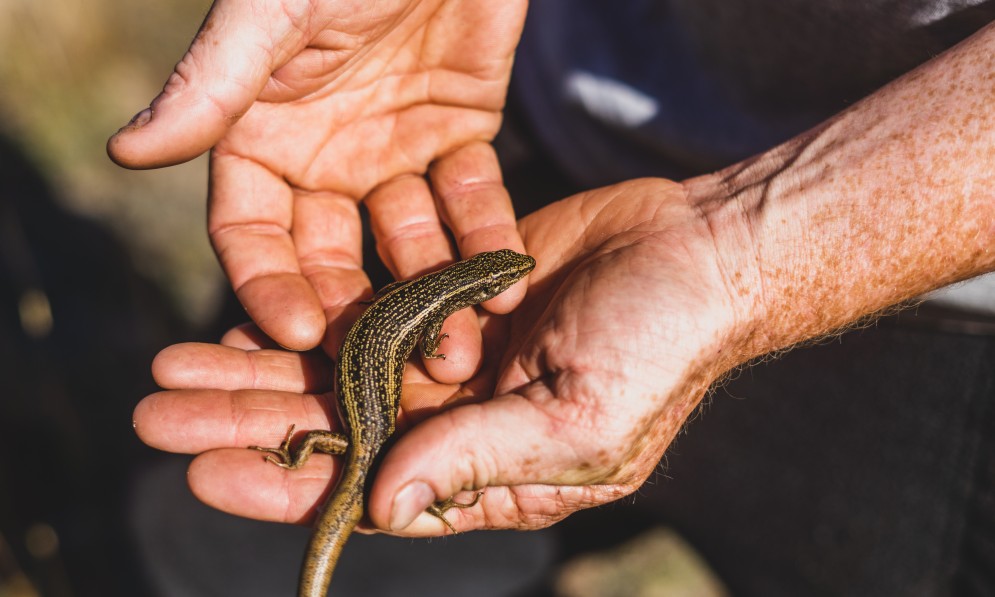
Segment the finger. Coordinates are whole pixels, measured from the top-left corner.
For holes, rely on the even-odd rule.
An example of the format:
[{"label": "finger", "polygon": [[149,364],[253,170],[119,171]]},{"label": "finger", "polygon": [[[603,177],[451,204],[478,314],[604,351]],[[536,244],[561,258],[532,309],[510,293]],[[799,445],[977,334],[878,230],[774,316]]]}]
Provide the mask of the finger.
[{"label": "finger", "polygon": [[[370,212],[371,226],[381,258],[397,279],[406,280],[440,268],[452,262],[454,257],[448,236],[440,221],[428,185],[421,176],[403,176],[379,187],[366,198],[365,202]],[[443,333],[449,335],[440,345],[440,352],[446,355],[446,359],[426,359],[425,365],[432,377],[443,383],[457,383],[470,378],[479,366],[481,351],[481,335],[475,313],[468,309],[455,313],[444,322]]]},{"label": "finger", "polygon": [[[429,419],[402,436],[384,458],[369,500],[371,518],[378,527],[398,531],[407,528],[432,502],[471,488],[511,487],[523,485],[554,485],[589,489],[571,498],[579,501],[615,498],[635,490],[652,468],[629,471],[625,456],[634,443],[630,437],[623,443],[617,442],[607,422],[604,430],[590,425],[577,405],[554,399],[536,401],[510,395],[482,403],[461,406]],[[478,517],[472,524],[490,525],[483,512],[468,512],[462,513],[464,519]],[[511,506],[505,502],[510,497],[493,497],[491,507],[500,511]]]},{"label": "finger", "polygon": [[167,347],[153,359],[152,370],[153,376],[158,386],[169,389],[185,389],[212,388],[222,390],[241,390],[245,389],[272,390],[283,392],[310,393],[329,392],[332,388],[332,367],[327,357],[315,352],[301,353],[278,350],[243,350],[226,346],[200,343],[185,343]]},{"label": "finger", "polygon": [[133,423],[137,434],[144,443],[161,450],[180,453],[198,453],[217,448],[279,445],[289,427],[293,424],[299,432],[311,429],[339,429],[338,419],[332,414],[331,397],[327,395],[305,394],[258,390],[242,390],[193,389],[163,391],[147,396],[137,405],[133,415]]},{"label": "finger", "polygon": [[[334,396],[329,393],[302,393],[276,390],[196,388],[172,389],[151,394],[138,403],[133,415],[135,430],[141,440],[152,447],[172,452],[197,453],[212,449],[253,445],[278,445],[289,427],[293,424],[299,432],[312,429],[339,430],[341,426],[335,413]],[[443,402],[456,398],[456,387],[427,383],[406,384],[403,393],[407,421],[421,416],[426,404]],[[409,375],[414,380],[418,375]]]},{"label": "finger", "polygon": [[115,162],[128,168],[150,168],[170,165],[191,159],[211,148],[248,109],[266,85],[271,73],[286,60],[291,53],[305,44],[301,27],[295,26],[280,2],[247,2],[232,0],[217,0],[191,46],[170,77],[160,95],[108,141],[108,153]]},{"label": "finger", "polygon": [[262,520],[290,523],[307,524],[313,519],[319,506],[332,488],[331,480],[336,476],[340,460],[323,454],[314,454],[302,468],[292,471],[287,471],[269,462],[257,451],[241,449],[222,449],[205,452],[194,459],[190,466],[187,478],[192,491],[204,503],[235,515]]},{"label": "finger", "polygon": [[219,342],[221,345],[248,351],[262,349],[276,349],[280,346],[274,342],[259,329],[254,323],[247,322],[234,327],[223,335]]},{"label": "finger", "polygon": [[[446,519],[459,533],[475,530],[535,530],[548,527],[577,511],[607,503],[628,495],[616,486],[519,485],[511,487],[490,486],[483,490],[465,491],[452,495],[453,502],[465,507],[453,507],[443,512]],[[416,516],[413,522],[401,529],[381,531],[394,535],[408,537],[432,537],[451,534],[451,529],[436,516],[420,509],[412,513]],[[402,501],[418,502],[417,495],[399,496]],[[376,525],[370,528],[384,528]]]},{"label": "finger", "polygon": [[[491,146],[485,143],[473,143],[455,151],[439,160],[430,170],[430,177],[443,221],[455,237],[461,255],[468,257],[481,252],[507,248],[524,253],[524,244],[518,231],[511,201],[503,182],[496,154]],[[524,298],[527,283],[519,283],[483,305],[493,313],[508,313]]]},{"label": "finger", "polygon": [[301,271],[316,293],[328,326],[322,342],[325,350],[330,356],[337,354],[346,333],[360,312],[357,302],[370,296],[370,283],[362,267],[362,226],[357,201],[340,193],[318,192],[294,189],[292,237]]},{"label": "finger", "polygon": [[[206,504],[234,515],[268,521],[310,525],[334,488],[342,463],[341,459],[315,453],[302,468],[292,471],[282,469],[269,462],[259,452],[243,449],[219,449],[205,452],[194,459],[188,471],[188,482],[193,493]],[[445,513],[446,519],[461,531],[484,527],[480,520],[486,511],[488,529],[533,529],[544,528],[580,509],[607,502],[621,496],[595,488],[561,487],[535,485],[510,488],[489,488],[475,507],[467,509],[451,509]],[[436,536],[450,533],[440,520],[426,513],[401,533],[406,536]],[[471,503],[475,492],[464,492],[455,496],[457,503]],[[357,530],[370,529],[364,523]]]},{"label": "finger", "polygon": [[371,227],[380,258],[397,279],[405,279],[431,271],[453,260],[453,249],[448,236],[440,220],[427,182],[421,176],[409,175],[399,177],[376,188],[364,200],[370,215]]},{"label": "finger", "polygon": [[211,164],[211,184],[208,217],[208,229],[216,254],[238,297],[250,316],[265,334],[281,345],[296,350],[311,349],[319,343],[325,331],[325,318],[320,299],[309,281],[302,273],[291,231],[294,224],[294,194],[282,178],[253,161],[231,154],[213,152]]},{"label": "finger", "polygon": [[[192,463],[188,479],[193,492],[205,503],[233,514],[264,520],[301,523],[310,521],[333,487],[340,461],[321,454],[314,454],[300,470],[286,471],[267,462],[259,452],[229,447],[255,445],[276,447],[282,442],[289,424],[295,424],[299,435],[309,429],[329,429],[326,396],[294,395],[273,392],[201,390],[162,392],[149,396],[135,410],[135,428],[140,438],[153,447],[174,452],[201,453]],[[419,404],[428,400],[423,394],[453,393],[453,389],[425,383],[407,387],[403,396]],[[444,401],[445,397],[435,397],[434,402]]]}]

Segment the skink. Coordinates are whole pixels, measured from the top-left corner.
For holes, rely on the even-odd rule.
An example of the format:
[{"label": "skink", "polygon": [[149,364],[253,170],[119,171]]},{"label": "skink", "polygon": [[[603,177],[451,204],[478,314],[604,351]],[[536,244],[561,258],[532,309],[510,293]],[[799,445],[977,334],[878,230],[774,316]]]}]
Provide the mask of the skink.
[{"label": "skink", "polygon": [[[447,336],[440,333],[444,320],[455,312],[495,297],[529,273],[535,266],[534,258],[508,250],[483,253],[412,281],[396,282],[384,288],[348,332],[341,347],[336,373],[338,406],[347,434],[321,430],[308,431],[295,451],[290,448],[293,426],[279,448],[251,447],[271,454],[266,459],[285,468],[295,469],[304,464],[314,450],[332,454],[345,454],[345,466],[337,486],[327,500],[317,522],[304,559],[298,593],[299,597],[325,597],[343,545],[364,513],[364,489],[369,471],[383,445],[394,432],[401,392],[402,374],[405,362],[421,338],[421,353],[427,358],[446,358],[437,352],[440,342]],[[428,509],[452,528],[443,516],[446,508],[471,505],[455,504],[451,498]]]}]

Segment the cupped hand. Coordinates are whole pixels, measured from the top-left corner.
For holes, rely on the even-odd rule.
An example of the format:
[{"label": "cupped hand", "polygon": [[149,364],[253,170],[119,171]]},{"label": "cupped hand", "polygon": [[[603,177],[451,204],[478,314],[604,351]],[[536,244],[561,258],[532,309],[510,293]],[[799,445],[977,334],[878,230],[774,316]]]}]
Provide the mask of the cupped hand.
[{"label": "cupped hand", "polygon": [[[478,506],[447,513],[457,529],[545,527],[575,511],[629,495],[650,475],[663,453],[708,386],[725,371],[750,356],[742,353],[748,317],[732,289],[748,272],[729,271],[714,224],[688,197],[687,187],[665,181],[643,179],[575,196],[533,214],[520,223],[527,250],[537,261],[525,302],[512,314],[487,320],[486,361],[478,376],[463,386],[439,384],[409,367],[403,391],[401,436],[386,455],[373,486],[367,509],[373,526],[400,534],[431,535],[446,532],[440,521],[422,512],[432,501],[472,489],[486,490]],[[226,346],[182,345],[165,350],[155,362],[156,380],[168,390],[143,400],[136,412],[136,429],[145,442],[161,449],[197,453],[189,478],[192,489],[204,502],[240,515],[279,521],[308,522],[329,488],[339,460],[322,456],[300,471],[288,472],[268,464],[243,446],[277,444],[290,423],[300,429],[338,427],[330,397],[329,364],[312,360],[324,357],[253,348],[260,345],[240,330],[225,338]]]},{"label": "cupped hand", "polygon": [[[488,191],[501,183],[494,153],[487,144],[499,128],[514,51],[524,20],[526,1],[494,2],[479,0],[393,0],[375,3],[340,0],[217,0],[190,48],[157,98],[108,141],[108,152],[117,163],[132,168],[160,167],[188,160],[213,147],[210,180],[209,230],[215,250],[240,300],[256,323],[282,346],[297,350],[313,348],[325,337],[327,349],[337,349],[344,329],[333,324],[326,337],[326,322],[338,323],[345,308],[370,291],[361,267],[361,231],[358,201],[366,199],[381,256],[400,280],[434,268],[454,258],[448,235],[452,234],[462,255],[498,248],[522,249],[507,194]],[[464,170],[438,170],[436,176],[456,178],[460,186],[447,196],[434,196],[423,175],[434,159],[460,153]],[[488,305],[497,312],[508,310],[521,298],[512,293]],[[458,367],[453,361],[429,366],[444,369]]]},{"label": "cupped hand", "polygon": [[[507,319],[505,355],[491,399],[444,410],[404,434],[385,457],[369,500],[369,514],[376,527],[403,534],[428,535],[444,532],[437,519],[422,512],[431,501],[466,490],[484,489],[480,507],[454,511],[457,529],[499,528],[533,529],[546,526],[575,511],[609,502],[634,492],[653,471],[664,452],[709,386],[723,373],[749,357],[743,351],[751,318],[741,297],[732,292],[737,277],[722,248],[740,241],[716,237],[717,226],[727,227],[726,210],[703,209],[699,201],[710,201],[721,193],[720,187],[698,180],[693,201],[688,186],[647,178],[589,192],[558,202],[524,219],[519,225],[528,251],[537,261],[525,302]],[[710,216],[720,210],[721,225]]]}]

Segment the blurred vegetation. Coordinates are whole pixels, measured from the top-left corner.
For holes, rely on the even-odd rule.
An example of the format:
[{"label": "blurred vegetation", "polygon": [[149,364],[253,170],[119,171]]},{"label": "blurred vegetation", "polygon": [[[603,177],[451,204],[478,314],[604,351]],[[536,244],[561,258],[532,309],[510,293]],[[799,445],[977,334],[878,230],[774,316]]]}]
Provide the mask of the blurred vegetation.
[{"label": "blurred vegetation", "polygon": [[564,565],[557,579],[555,593],[557,597],[726,597],[730,594],[697,553],[674,531],[666,527],[658,526],[613,548],[576,557]]},{"label": "blurred vegetation", "polygon": [[103,149],[107,138],[153,99],[185,50],[211,3],[205,0],[172,0],[166,3],[131,0],[1,0],[0,13],[0,129],[15,140],[42,171],[66,209],[104,222],[126,245],[136,268],[163,288],[178,310],[191,324],[207,322],[216,308],[222,281],[204,232],[204,201],[206,190],[206,159],[161,171],[129,172],[112,164]]},{"label": "blurred vegetation", "polygon": [[157,456],[139,443],[129,423],[135,403],[154,389],[147,367],[157,351],[168,344],[200,335],[215,321],[225,285],[204,233],[205,159],[162,171],[130,172],[117,167],[105,156],[106,139],[153,99],[185,50],[210,4],[205,0],[148,3],[131,0],[0,0],[0,387],[0,450],[19,457],[0,460],[0,595],[62,597],[148,594],[126,520],[131,479]]}]

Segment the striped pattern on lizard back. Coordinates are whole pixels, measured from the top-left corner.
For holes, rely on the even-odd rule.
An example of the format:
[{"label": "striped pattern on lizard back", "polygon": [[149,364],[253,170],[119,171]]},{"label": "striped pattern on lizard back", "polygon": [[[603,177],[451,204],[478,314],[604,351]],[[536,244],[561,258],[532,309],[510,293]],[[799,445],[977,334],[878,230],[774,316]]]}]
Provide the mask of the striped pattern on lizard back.
[{"label": "striped pattern on lizard back", "polygon": [[[289,469],[301,466],[313,449],[335,454],[345,453],[346,461],[340,480],[326,502],[311,539],[303,565],[298,596],[303,597],[324,597],[342,547],[363,514],[363,494],[369,470],[383,445],[394,432],[401,392],[401,383],[404,364],[417,343],[422,338],[422,354],[428,358],[445,358],[436,352],[443,336],[439,336],[443,321],[454,312],[493,298],[529,273],[536,264],[531,257],[507,250],[480,254],[409,282],[397,282],[384,288],[348,332],[340,350],[336,376],[339,412],[347,431],[348,441],[340,434],[324,431],[309,431],[296,454],[289,453],[289,432],[282,448],[262,450],[277,454]],[[429,510],[442,518],[444,508]]]}]

